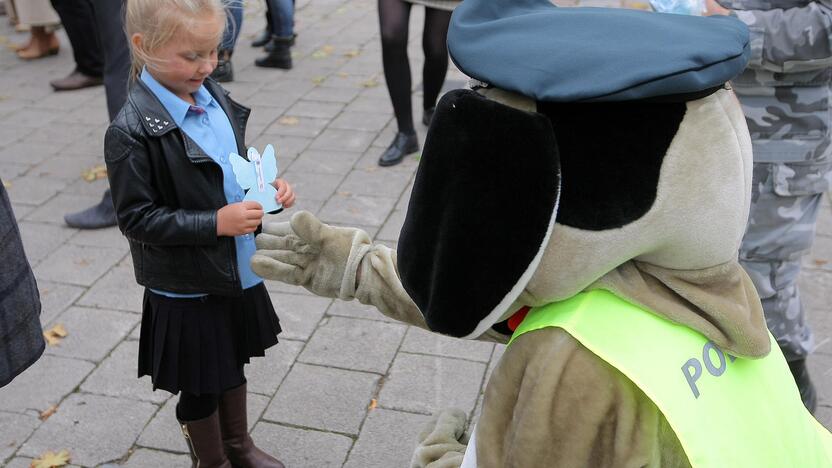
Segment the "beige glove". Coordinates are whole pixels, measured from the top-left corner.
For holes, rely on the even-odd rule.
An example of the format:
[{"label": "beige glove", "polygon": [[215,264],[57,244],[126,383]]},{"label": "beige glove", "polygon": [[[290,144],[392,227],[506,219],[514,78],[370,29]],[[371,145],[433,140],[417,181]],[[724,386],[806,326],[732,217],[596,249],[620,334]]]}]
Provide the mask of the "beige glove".
[{"label": "beige glove", "polygon": [[434,415],[418,436],[419,443],[414,452],[411,462],[411,468],[458,468],[462,463],[467,446],[467,439],[464,433],[467,419],[465,413],[458,409],[446,409]]},{"label": "beige glove", "polygon": [[293,215],[289,223],[270,223],[264,226],[263,232],[256,237],[257,253],[251,258],[251,266],[254,272],[264,278],[302,286],[316,295],[350,300],[354,298],[356,285],[356,272],[364,256],[371,248],[370,238],[367,233],[359,229],[335,227],[324,224],[309,212],[302,211]]}]

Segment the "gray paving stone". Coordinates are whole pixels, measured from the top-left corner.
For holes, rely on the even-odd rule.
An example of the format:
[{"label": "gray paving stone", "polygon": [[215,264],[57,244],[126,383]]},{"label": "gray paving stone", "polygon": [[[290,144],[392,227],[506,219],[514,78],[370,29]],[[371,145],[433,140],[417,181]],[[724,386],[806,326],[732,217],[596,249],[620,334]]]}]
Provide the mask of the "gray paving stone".
[{"label": "gray paving stone", "polygon": [[14,213],[16,221],[21,221],[25,216],[31,212],[35,208],[33,206],[23,205],[12,203],[12,209]]},{"label": "gray paving stone", "polygon": [[82,287],[44,281],[38,281],[38,287],[40,295],[41,307],[41,314],[40,318],[42,325],[47,326],[61,313],[69,307],[85,291]]},{"label": "gray paving stone", "polygon": [[7,189],[10,200],[18,204],[31,205],[40,205],[44,203],[54,196],[66,185],[65,181],[58,179],[51,179],[26,176],[16,178]]},{"label": "gray paving stone", "polygon": [[178,398],[170,398],[154,416],[144,429],[136,442],[138,446],[163,450],[173,452],[188,453],[188,448],[176,418],[175,408]]},{"label": "gray paving stone", "polygon": [[353,194],[392,198],[398,199],[401,195],[403,190],[407,185],[412,177],[412,174],[405,172],[389,172],[377,170],[369,170],[357,169],[350,172],[339,187],[339,191],[348,192]]},{"label": "gray paving stone", "polygon": [[298,363],[292,369],[263,416],[265,420],[328,431],[357,435],[379,380],[379,376],[367,373],[313,366]]},{"label": "gray paving stone", "polygon": [[27,215],[27,220],[45,223],[49,223],[63,227],[67,227],[64,221],[64,215],[75,212],[85,207],[92,206],[100,201],[100,196],[81,195],[75,194],[60,193]]},{"label": "gray paving stone", "polygon": [[302,342],[285,339],[280,339],[279,343],[266,351],[266,356],[252,358],[250,363],[245,370],[248,383],[248,391],[269,396],[273,396],[284,379],[290,368],[295,361],[304,343]]},{"label": "gray paving stone", "polygon": [[15,457],[6,464],[4,468],[31,468],[31,464],[33,460],[32,458]]},{"label": "gray paving stone", "polygon": [[430,332],[416,327],[410,327],[401,346],[401,350],[413,353],[451,357],[489,363],[491,358],[494,344],[482,341],[457,339]]},{"label": "gray paving stone", "polygon": [[344,103],[312,101],[300,100],[286,111],[286,115],[302,117],[309,117],[327,119],[333,119],[343,111]]},{"label": "gray paving stone", "polygon": [[179,455],[147,449],[139,449],[134,452],[123,466],[126,468],[158,468],[162,467],[169,468],[190,468],[192,463],[189,455]]},{"label": "gray paving stone", "polygon": [[417,436],[429,419],[427,415],[421,415],[378,408],[370,412],[344,468],[368,468],[407,467],[417,444]]},{"label": "gray paving stone", "polygon": [[34,431],[41,423],[37,416],[0,412],[0,463],[12,456],[17,449]]},{"label": "gray paving stone", "polygon": [[379,405],[385,408],[431,414],[444,408],[457,407],[469,413],[474,407],[481,388],[486,368],[485,364],[449,358],[418,355],[401,352],[396,357],[389,375],[379,395]]},{"label": "gray paving stone", "polygon": [[398,241],[401,229],[406,216],[406,210],[396,210],[393,211],[376,237],[377,239],[382,240]]},{"label": "gray paving stone", "polygon": [[138,400],[159,404],[170,398],[171,394],[161,389],[153,392],[151,380],[148,376],[137,378],[138,341],[123,341],[112,352],[81,385],[81,391],[132,400]]},{"label": "gray paving stone", "polygon": [[361,318],[371,320],[375,320],[387,322],[397,323],[399,322],[385,316],[373,306],[366,305],[361,303],[356,300],[350,301],[335,300],[327,311],[327,315],[355,318]]},{"label": "gray paving stone", "polygon": [[310,150],[303,151],[293,163],[291,170],[312,173],[330,174],[339,176],[339,182],[343,177],[343,175],[349,172],[352,167],[361,156],[362,153],[332,150]]},{"label": "gray paving stone", "polygon": [[802,300],[807,318],[812,328],[815,338],[816,351],[828,353],[832,353],[832,321],[828,320],[832,298],[832,273],[820,270],[803,269],[799,277],[799,286]]},{"label": "gray paving stone", "polygon": [[363,95],[362,94],[345,107],[345,111],[352,112],[359,112],[385,114],[392,116],[392,106],[389,97],[378,97]]},{"label": "gray paving stone", "polygon": [[4,119],[0,119],[0,125],[9,126],[16,128],[40,128],[44,127],[57,118],[57,114],[51,111],[31,108],[25,108],[15,112],[10,116]]},{"label": "gray paving stone", "polygon": [[36,177],[43,177],[73,181],[81,177],[83,171],[97,165],[103,164],[101,158],[90,155],[81,157],[75,156],[54,156],[50,157],[30,170],[29,175]]},{"label": "gray paving stone", "polygon": [[111,310],[71,307],[55,319],[55,323],[61,323],[67,331],[67,336],[56,345],[47,347],[46,353],[52,355],[96,361],[101,361],[133,328],[139,321],[138,315]]},{"label": "gray paving stone", "polygon": [[400,172],[415,173],[418,166],[421,152],[414,153],[405,156],[401,163],[397,165],[388,167],[380,167],[377,162],[383,153],[393,140],[394,136],[392,134],[388,137],[386,137],[382,140],[375,140],[382,143],[378,146],[373,144],[356,163],[355,169],[372,170],[376,170],[382,173],[393,172]]},{"label": "gray paving stone", "polygon": [[36,265],[52,252],[59,248],[64,242],[75,234],[77,230],[63,226],[58,226],[42,223],[35,223],[27,221],[23,221],[18,223],[26,255],[31,265]]},{"label": "gray paving stone", "polygon": [[[64,193],[89,196],[97,199],[96,203],[101,200],[103,194],[108,188],[108,183],[107,179],[99,179],[89,182],[79,178],[77,181],[73,182],[63,190]],[[85,206],[76,208],[80,209],[88,208]]]},{"label": "gray paving stone", "polygon": [[817,354],[809,358],[807,362],[812,380],[818,392],[818,404],[829,406],[832,405],[832,364],[829,363],[828,355]]},{"label": "gray paving stone", "polygon": [[292,185],[298,198],[323,201],[330,198],[343,179],[343,175],[339,174],[326,174],[297,171],[294,167],[285,174],[286,179]]},{"label": "gray paving stone", "polygon": [[119,248],[126,251],[129,251],[129,245],[127,240],[117,227],[110,227],[112,228],[89,230],[79,230],[68,242],[72,244],[86,246],[95,246]]},{"label": "gray paving stone", "polygon": [[364,131],[369,132],[377,132],[382,130],[391,120],[392,116],[387,113],[365,112],[344,112],[332,121],[329,128]]},{"label": "gray paving stone", "polygon": [[263,422],[259,422],[253,431],[252,436],[257,446],[263,450],[279,459],[288,467],[340,468],[343,463],[352,444],[352,440],[346,436],[316,431],[293,428]]},{"label": "gray paving stone", "polygon": [[338,192],[326,202],[320,212],[319,216],[324,222],[333,223],[339,223],[347,225],[355,225],[382,226],[397,201],[393,198],[374,197],[359,195],[355,195]]},{"label": "gray paving stone", "polygon": [[15,178],[23,175],[29,170],[31,166],[27,164],[19,164],[0,160],[0,178],[8,183]]},{"label": "gray paving stone", "polygon": [[97,281],[81,298],[78,302],[79,305],[129,311],[138,313],[142,311],[144,288],[136,283],[132,266],[126,265],[119,265],[113,268]]},{"label": "gray paving stone", "polygon": [[401,343],[406,330],[406,325],[369,320],[340,317],[335,316],[325,319],[308,342],[298,359],[302,362],[383,374],[386,373]]},{"label": "gray paving stone", "polygon": [[280,337],[297,340],[307,340],[312,334],[332,299],[309,296],[279,293],[270,293],[270,297],[281,323],[282,333]]},{"label": "gray paving stone", "polygon": [[293,118],[279,119],[273,124],[264,129],[264,134],[284,136],[297,136],[311,138],[317,137],[324,129],[328,124],[330,120],[317,118],[303,117],[295,117]]},{"label": "gray paving stone", "polygon": [[375,135],[374,133],[355,130],[348,130],[327,128],[310,145],[311,149],[361,152],[365,151],[373,140]]},{"label": "gray paving stone", "polygon": [[832,237],[822,236],[816,236],[813,243],[811,251],[803,257],[803,264],[804,268],[819,269],[832,272]]},{"label": "gray paving stone", "polygon": [[65,244],[46,257],[41,262],[34,270],[37,278],[53,281],[86,286],[90,286],[123,257],[127,252],[123,249],[100,247],[93,247]]},{"label": "gray paving stone", "polygon": [[59,402],[67,395],[72,392],[94,367],[90,362],[73,359],[69,359],[52,356],[43,356],[37,362],[6,386],[0,389],[0,410],[15,412],[22,412],[28,410],[42,411]]},{"label": "gray paving stone", "polygon": [[276,120],[285,112],[286,108],[282,106],[278,107],[262,106],[258,106],[253,109],[248,122],[248,128],[260,127],[264,128],[272,124]]},{"label": "gray paving stone", "polygon": [[21,448],[19,454],[35,458],[46,450],[53,450],[57,447],[70,447],[73,464],[92,466],[124,457],[147,422],[156,411],[156,407],[152,404],[94,395],[72,394],[61,406],[57,412],[40,426],[31,437]]},{"label": "gray paving stone", "polygon": [[[55,155],[59,148],[55,145],[38,142],[38,143],[28,141],[8,144],[4,147],[0,142],[0,161],[7,163],[13,163],[31,166],[39,164]],[[20,133],[25,135],[25,132]]]}]

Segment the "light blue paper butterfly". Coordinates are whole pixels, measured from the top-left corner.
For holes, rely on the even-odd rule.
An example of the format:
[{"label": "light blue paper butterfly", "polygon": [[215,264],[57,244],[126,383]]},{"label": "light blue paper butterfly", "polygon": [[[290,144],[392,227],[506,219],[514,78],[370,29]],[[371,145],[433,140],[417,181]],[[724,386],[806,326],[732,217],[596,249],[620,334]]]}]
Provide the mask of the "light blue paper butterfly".
[{"label": "light blue paper butterfly", "polygon": [[272,183],[278,176],[278,167],[273,146],[269,143],[266,147],[262,156],[255,148],[250,147],[247,154],[248,160],[232,152],[229,156],[237,182],[244,189],[248,189],[243,201],[255,201],[261,204],[265,212],[274,213],[283,209],[282,205],[275,200],[277,192]]}]

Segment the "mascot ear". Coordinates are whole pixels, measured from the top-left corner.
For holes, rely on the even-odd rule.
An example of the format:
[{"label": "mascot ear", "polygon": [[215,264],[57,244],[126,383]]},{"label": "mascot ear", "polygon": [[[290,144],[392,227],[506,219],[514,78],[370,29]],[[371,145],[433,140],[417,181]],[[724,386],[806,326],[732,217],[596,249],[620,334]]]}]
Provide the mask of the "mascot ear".
[{"label": "mascot ear", "polygon": [[558,151],[550,121],[541,114],[518,110],[487,99],[470,90],[457,90],[446,94],[439,103],[428,134],[398,246],[398,266],[403,285],[425,317],[428,326],[434,331],[458,337],[477,337],[494,324],[521,292],[537,267],[554,225],[560,192],[560,172]]}]

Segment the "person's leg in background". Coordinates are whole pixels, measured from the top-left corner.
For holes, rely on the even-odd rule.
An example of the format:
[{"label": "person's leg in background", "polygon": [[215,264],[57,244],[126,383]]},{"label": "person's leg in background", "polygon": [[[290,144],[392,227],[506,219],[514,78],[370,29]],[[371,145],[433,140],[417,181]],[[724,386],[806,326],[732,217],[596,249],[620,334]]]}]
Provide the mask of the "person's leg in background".
[{"label": "person's leg in background", "polygon": [[243,0],[230,0],[226,5],[227,23],[223,38],[218,50],[218,61],[217,66],[210,76],[219,82],[230,82],[234,80],[233,67],[231,60],[242,26],[243,20]]},{"label": "person's leg in background", "polygon": [[266,8],[265,15],[265,19],[266,23],[264,28],[251,43],[252,47],[262,47],[268,44],[271,40],[273,33],[271,10],[270,2],[267,0],[265,2]]},{"label": "person's leg in background", "polygon": [[452,12],[430,8],[426,8],[423,35],[423,48],[425,59],[423,70],[423,114],[422,121],[424,125],[428,126],[433,115],[438,97],[444,83],[447,72],[448,64],[447,33]]},{"label": "person's leg in background", "polygon": [[[112,121],[123,106],[126,100],[131,62],[129,49],[124,29],[124,8],[125,0],[93,0],[93,6],[96,23],[99,32],[104,62],[103,74],[109,118]],[[80,229],[93,229],[116,226],[116,217],[109,189],[107,189],[99,203],[82,211],[65,215],[64,220],[68,226]]]},{"label": "person's leg in background", "polygon": [[810,183],[813,178],[823,182],[822,174],[801,174],[788,164],[768,163],[755,163],[752,203],[747,230],[740,249],[740,262],[752,280],[761,299],[768,327],[776,339],[791,369],[805,405],[811,412],[816,408],[817,396],[806,366],[806,360],[813,347],[813,339],[800,297],[797,282],[801,267],[801,259],[810,250],[815,234],[815,226],[823,193],[819,185]]},{"label": "person's leg in background", "polygon": [[47,0],[27,0],[23,2],[16,2],[15,6],[20,25],[29,27],[30,35],[28,42],[14,47],[19,58],[26,60],[37,59],[58,54],[61,45],[54,31],[60,26],[60,19]]},{"label": "person's leg in background", "polygon": [[266,46],[267,56],[255,60],[255,66],[274,68],[287,69],[292,69],[291,47],[294,42],[294,5],[292,0],[267,0],[269,7],[272,20],[272,27],[273,34],[270,41]]},{"label": "person's leg in background", "polygon": [[379,159],[379,166],[390,166],[400,163],[405,155],[418,151],[419,147],[413,121],[411,98],[412,87],[411,72],[407,51],[408,41],[408,34],[411,4],[402,0],[379,0],[378,5],[382,50],[383,69],[388,90],[390,95],[398,129],[393,141]]},{"label": "person's leg in background", "polygon": [[51,81],[50,85],[57,91],[72,90],[103,84],[103,55],[91,0],[51,0],[51,4],[58,14],[71,44],[76,65],[75,69],[66,77]]}]

